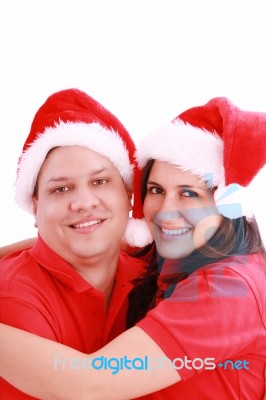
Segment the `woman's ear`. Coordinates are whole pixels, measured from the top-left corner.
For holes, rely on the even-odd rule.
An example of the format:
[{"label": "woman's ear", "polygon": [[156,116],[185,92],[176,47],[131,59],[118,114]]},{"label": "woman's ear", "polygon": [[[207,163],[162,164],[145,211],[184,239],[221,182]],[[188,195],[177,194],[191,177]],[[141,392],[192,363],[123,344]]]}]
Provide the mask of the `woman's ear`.
[{"label": "woman's ear", "polygon": [[132,202],[133,204],[133,195],[131,190],[130,189],[126,189],[128,195],[129,203],[129,211],[132,211],[133,207]]}]

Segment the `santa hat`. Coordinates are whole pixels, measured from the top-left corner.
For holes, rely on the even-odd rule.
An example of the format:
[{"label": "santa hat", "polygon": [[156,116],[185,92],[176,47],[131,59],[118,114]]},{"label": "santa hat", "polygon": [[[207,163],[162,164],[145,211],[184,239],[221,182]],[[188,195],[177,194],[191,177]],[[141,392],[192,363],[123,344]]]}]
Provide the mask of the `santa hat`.
[{"label": "santa hat", "polygon": [[230,219],[234,219],[244,216],[252,219],[253,213],[249,204],[251,197],[247,188],[266,161],[266,113],[244,111],[239,109],[226,98],[222,97],[212,99],[205,105],[189,109],[181,114],[171,122],[161,127],[153,134],[147,137],[140,142],[136,155],[138,163],[141,168],[151,159],[168,162],[179,167],[186,172],[195,174],[204,179],[213,187],[217,187],[215,194],[215,200],[219,213]]},{"label": "santa hat", "polygon": [[107,157],[117,168],[126,186],[134,191],[134,201],[131,220],[125,233],[125,239],[129,245],[139,247],[152,240],[150,234],[146,231],[142,233],[143,217],[140,190],[140,171],[134,159],[135,146],[128,132],[118,119],[98,102],[83,92],[77,89],[68,89],[52,94],[36,113],[30,131],[23,148],[23,152],[19,161],[17,177],[15,185],[15,194],[17,205],[33,213],[33,202],[32,197],[40,169],[49,151],[58,146],[67,146],[80,145]]}]

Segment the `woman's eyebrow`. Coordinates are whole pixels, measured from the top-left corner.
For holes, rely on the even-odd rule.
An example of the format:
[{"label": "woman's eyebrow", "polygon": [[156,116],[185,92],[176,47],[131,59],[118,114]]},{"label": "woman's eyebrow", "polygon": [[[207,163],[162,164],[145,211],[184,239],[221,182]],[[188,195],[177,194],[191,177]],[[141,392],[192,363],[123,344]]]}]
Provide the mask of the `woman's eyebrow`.
[{"label": "woman's eyebrow", "polygon": [[162,186],[156,182],[152,181],[147,181],[147,184],[154,185],[155,185]]},{"label": "woman's eyebrow", "polygon": [[[193,188],[203,190],[205,190],[205,188],[201,186],[194,185],[188,184],[180,184],[176,186],[179,188]],[[163,185],[153,181],[148,181],[147,184],[150,185],[163,186]]]},{"label": "woman's eyebrow", "polygon": [[183,184],[179,184],[181,185],[177,185],[177,187],[184,188],[190,188],[194,189],[193,188],[201,190],[205,190],[205,188],[201,186],[195,185]]}]

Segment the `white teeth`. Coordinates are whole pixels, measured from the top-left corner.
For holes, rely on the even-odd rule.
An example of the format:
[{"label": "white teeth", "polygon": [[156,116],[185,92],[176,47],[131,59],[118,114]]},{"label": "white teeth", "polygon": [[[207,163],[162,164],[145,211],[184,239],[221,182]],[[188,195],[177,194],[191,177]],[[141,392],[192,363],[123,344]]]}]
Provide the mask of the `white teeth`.
[{"label": "white teeth", "polygon": [[100,223],[100,221],[98,220],[93,220],[95,221],[91,221],[80,224],[74,225],[74,228],[78,229],[80,228],[84,228]]},{"label": "white teeth", "polygon": [[189,228],[185,227],[187,228],[180,228],[175,230],[171,230],[163,229],[162,227],[162,231],[164,234],[173,235],[180,235],[184,234],[189,231]]}]

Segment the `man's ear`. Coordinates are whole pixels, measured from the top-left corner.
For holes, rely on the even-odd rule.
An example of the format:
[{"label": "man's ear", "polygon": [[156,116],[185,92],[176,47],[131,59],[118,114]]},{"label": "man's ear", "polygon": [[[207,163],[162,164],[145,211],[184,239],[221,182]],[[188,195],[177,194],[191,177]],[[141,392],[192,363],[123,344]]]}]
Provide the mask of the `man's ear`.
[{"label": "man's ear", "polygon": [[36,216],[37,211],[38,201],[35,195],[32,196],[33,212],[34,216]]}]

